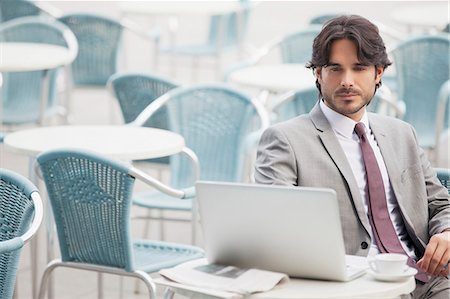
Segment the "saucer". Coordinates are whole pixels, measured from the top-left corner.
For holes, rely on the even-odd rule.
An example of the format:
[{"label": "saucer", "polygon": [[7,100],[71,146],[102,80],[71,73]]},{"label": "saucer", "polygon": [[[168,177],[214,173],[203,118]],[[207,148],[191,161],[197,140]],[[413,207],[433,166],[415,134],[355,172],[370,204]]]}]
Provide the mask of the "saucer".
[{"label": "saucer", "polygon": [[416,275],[418,271],[415,268],[409,267],[402,273],[400,274],[384,274],[376,272],[371,269],[369,269],[366,271],[376,279],[381,281],[392,282],[405,280],[410,277]]}]

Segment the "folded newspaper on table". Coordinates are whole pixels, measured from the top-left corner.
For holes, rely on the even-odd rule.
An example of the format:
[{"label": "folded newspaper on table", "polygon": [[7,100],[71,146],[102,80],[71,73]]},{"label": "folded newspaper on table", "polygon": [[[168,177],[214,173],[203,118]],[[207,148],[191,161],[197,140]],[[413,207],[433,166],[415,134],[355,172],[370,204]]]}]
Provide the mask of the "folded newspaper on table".
[{"label": "folded newspaper on table", "polygon": [[[288,281],[289,277],[286,274],[256,269],[241,269],[233,266],[229,266],[214,264],[209,264],[206,259],[199,259],[181,264],[173,268],[161,270],[159,274],[168,279],[183,285],[212,290],[221,291],[237,294],[244,296],[252,293],[268,291],[273,288],[281,281]],[[241,296],[231,296],[236,299]]]}]

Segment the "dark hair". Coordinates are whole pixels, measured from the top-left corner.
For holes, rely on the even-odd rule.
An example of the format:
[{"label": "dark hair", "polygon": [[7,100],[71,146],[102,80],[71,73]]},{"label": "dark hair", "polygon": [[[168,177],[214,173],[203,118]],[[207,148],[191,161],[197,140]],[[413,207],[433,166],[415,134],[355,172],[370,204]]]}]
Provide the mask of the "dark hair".
[{"label": "dark hair", "polygon": [[380,35],[377,26],[372,23],[368,20],[360,16],[354,15],[343,15],[332,19],[325,23],[321,31],[314,40],[313,47],[312,59],[307,65],[308,68],[314,69],[318,67],[326,66],[329,62],[331,47],[334,41],[343,39],[347,39],[353,42],[357,48],[358,58],[360,63],[369,65],[382,66],[384,69],[391,64],[387,56],[385,45]]},{"label": "dark hair", "polygon": [[[361,64],[369,65],[382,66],[384,70],[393,63],[387,57],[385,45],[379,33],[378,27],[363,17],[356,15],[343,15],[334,18],[325,23],[321,31],[314,40],[312,58],[306,67],[314,70],[318,67],[326,66],[329,62],[331,47],[334,41],[345,39],[352,41],[356,45],[358,58]],[[316,79],[316,85],[319,91],[319,97],[321,97],[321,88],[320,83]],[[377,90],[382,84],[381,81],[376,86]]]}]

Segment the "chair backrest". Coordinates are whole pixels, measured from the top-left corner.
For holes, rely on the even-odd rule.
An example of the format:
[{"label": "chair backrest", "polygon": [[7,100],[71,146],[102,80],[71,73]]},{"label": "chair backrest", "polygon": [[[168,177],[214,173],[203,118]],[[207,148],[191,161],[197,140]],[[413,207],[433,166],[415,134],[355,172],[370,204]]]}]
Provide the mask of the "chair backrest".
[{"label": "chair backrest", "polygon": [[[176,88],[178,84],[167,79],[155,75],[136,73],[131,73],[123,74],[119,73],[112,76],[108,81],[108,86],[119,103],[124,121],[126,123],[133,121],[149,104],[170,90]],[[154,127],[164,129],[168,129],[167,118],[167,114],[164,107],[148,121],[144,126]]]},{"label": "chair backrest", "polygon": [[20,175],[6,169],[0,168],[0,298],[8,299],[11,298],[14,290],[15,280],[22,246],[27,241],[35,234],[42,220],[43,210],[39,195],[36,187],[27,179]]},{"label": "chair backrest", "polygon": [[[125,123],[130,123],[150,104],[155,100],[170,90],[177,87],[177,84],[167,79],[154,75],[133,73],[127,74],[121,74],[119,73],[112,76],[108,81],[107,85],[119,103],[122,115]],[[143,125],[147,127],[153,127],[163,129],[168,129],[168,118],[166,108],[164,106]],[[171,157],[162,157],[150,160],[154,163],[168,164]]]},{"label": "chair backrest", "polygon": [[449,79],[450,67],[449,63],[450,43],[450,34],[443,34],[441,35],[430,35],[413,37],[399,44],[392,52],[394,63],[397,73],[397,78],[398,86],[397,90],[399,100],[405,101],[406,109],[404,120],[412,124],[416,130],[420,144],[425,147],[433,147],[435,142],[436,118],[438,103],[438,96],[441,86]]},{"label": "chair backrest", "polygon": [[[215,46],[220,46],[224,48],[228,47],[237,46],[240,40],[245,37],[247,31],[250,13],[251,9],[251,5],[248,0],[240,0],[242,7],[241,15],[241,19],[238,19],[238,15],[236,12],[222,15],[216,15],[211,17],[210,21],[208,37],[208,44]],[[221,35],[221,29],[225,33]],[[218,39],[222,36],[221,40]]]},{"label": "chair backrest", "polygon": [[[2,90],[3,104],[3,123],[8,124],[17,124],[31,122],[35,122],[39,119],[41,90],[42,86],[42,78],[45,74],[44,71],[34,71],[32,72],[12,72],[3,74],[3,86]],[[0,41],[7,42],[23,42],[51,44],[60,46],[67,47],[74,57],[78,50],[78,44],[75,37],[68,27],[58,21],[41,17],[30,16],[14,19],[4,23],[0,24]],[[56,80],[58,69],[49,71],[48,78],[48,108],[54,107],[57,103],[57,91]]]},{"label": "chair backrest", "polygon": [[131,242],[129,218],[131,199],[135,178],[128,174],[130,168],[117,162],[98,155],[80,150],[56,150],[43,153],[37,158],[46,186],[56,225],[62,260],[71,262],[88,263],[120,268],[130,271],[134,271]]},{"label": "chair backrest", "polygon": [[294,32],[287,35],[283,37],[279,45],[281,52],[282,59],[283,63],[304,63],[308,62],[311,58],[312,52],[312,47],[314,39],[317,36],[321,29],[321,26],[311,26],[306,29]]},{"label": "chair backrest", "polygon": [[107,81],[112,74],[116,73],[122,35],[123,27],[118,21],[107,17],[91,14],[68,14],[58,19],[65,24],[74,32],[79,44],[79,53],[72,65],[72,78],[75,85],[105,86]]},{"label": "chair backrest", "polygon": [[[169,92],[151,104],[147,111],[165,106],[168,112],[170,129],[182,135],[185,139],[186,146],[196,153],[200,163],[200,178],[205,180],[228,181],[239,181],[243,178],[244,155],[248,133],[257,129],[264,128],[268,125],[268,119],[263,107],[260,103],[233,89],[224,85],[205,84],[186,87],[180,87]],[[192,165],[183,157],[178,155],[171,157],[171,185],[178,188],[189,186],[193,183]]]},{"label": "chair backrest", "polygon": [[22,0],[0,0],[0,22],[5,22],[14,19],[26,16],[40,16],[38,15],[47,16],[51,16],[47,12],[43,11],[40,7],[36,6],[32,1]]},{"label": "chair backrest", "polygon": [[447,188],[447,189],[450,195],[450,169],[444,168],[435,168],[436,172],[437,172],[437,176],[442,185]]},{"label": "chair backrest", "polygon": [[316,87],[312,87],[303,89],[289,92],[282,95],[278,98],[277,102],[273,104],[272,110],[274,114],[272,119],[272,123],[284,121],[295,117],[299,115],[309,113],[318,100],[318,91]]}]

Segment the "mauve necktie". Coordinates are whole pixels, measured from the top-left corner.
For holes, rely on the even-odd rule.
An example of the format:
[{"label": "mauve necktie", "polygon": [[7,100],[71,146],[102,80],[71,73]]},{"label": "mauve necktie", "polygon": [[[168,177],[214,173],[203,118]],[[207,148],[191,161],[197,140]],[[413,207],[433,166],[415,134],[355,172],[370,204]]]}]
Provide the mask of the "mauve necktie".
[{"label": "mauve necktie", "polygon": [[[355,131],[360,139],[360,144],[366,172],[368,196],[368,216],[378,248],[381,253],[398,253],[407,255],[400,242],[392,222],[390,218],[382,175],[373,150],[370,145],[365,132],[365,127],[364,123],[360,122],[355,125]],[[428,281],[428,276],[420,271],[416,265],[415,261],[410,256],[408,259],[408,265],[419,270],[415,278],[423,282]]]}]

